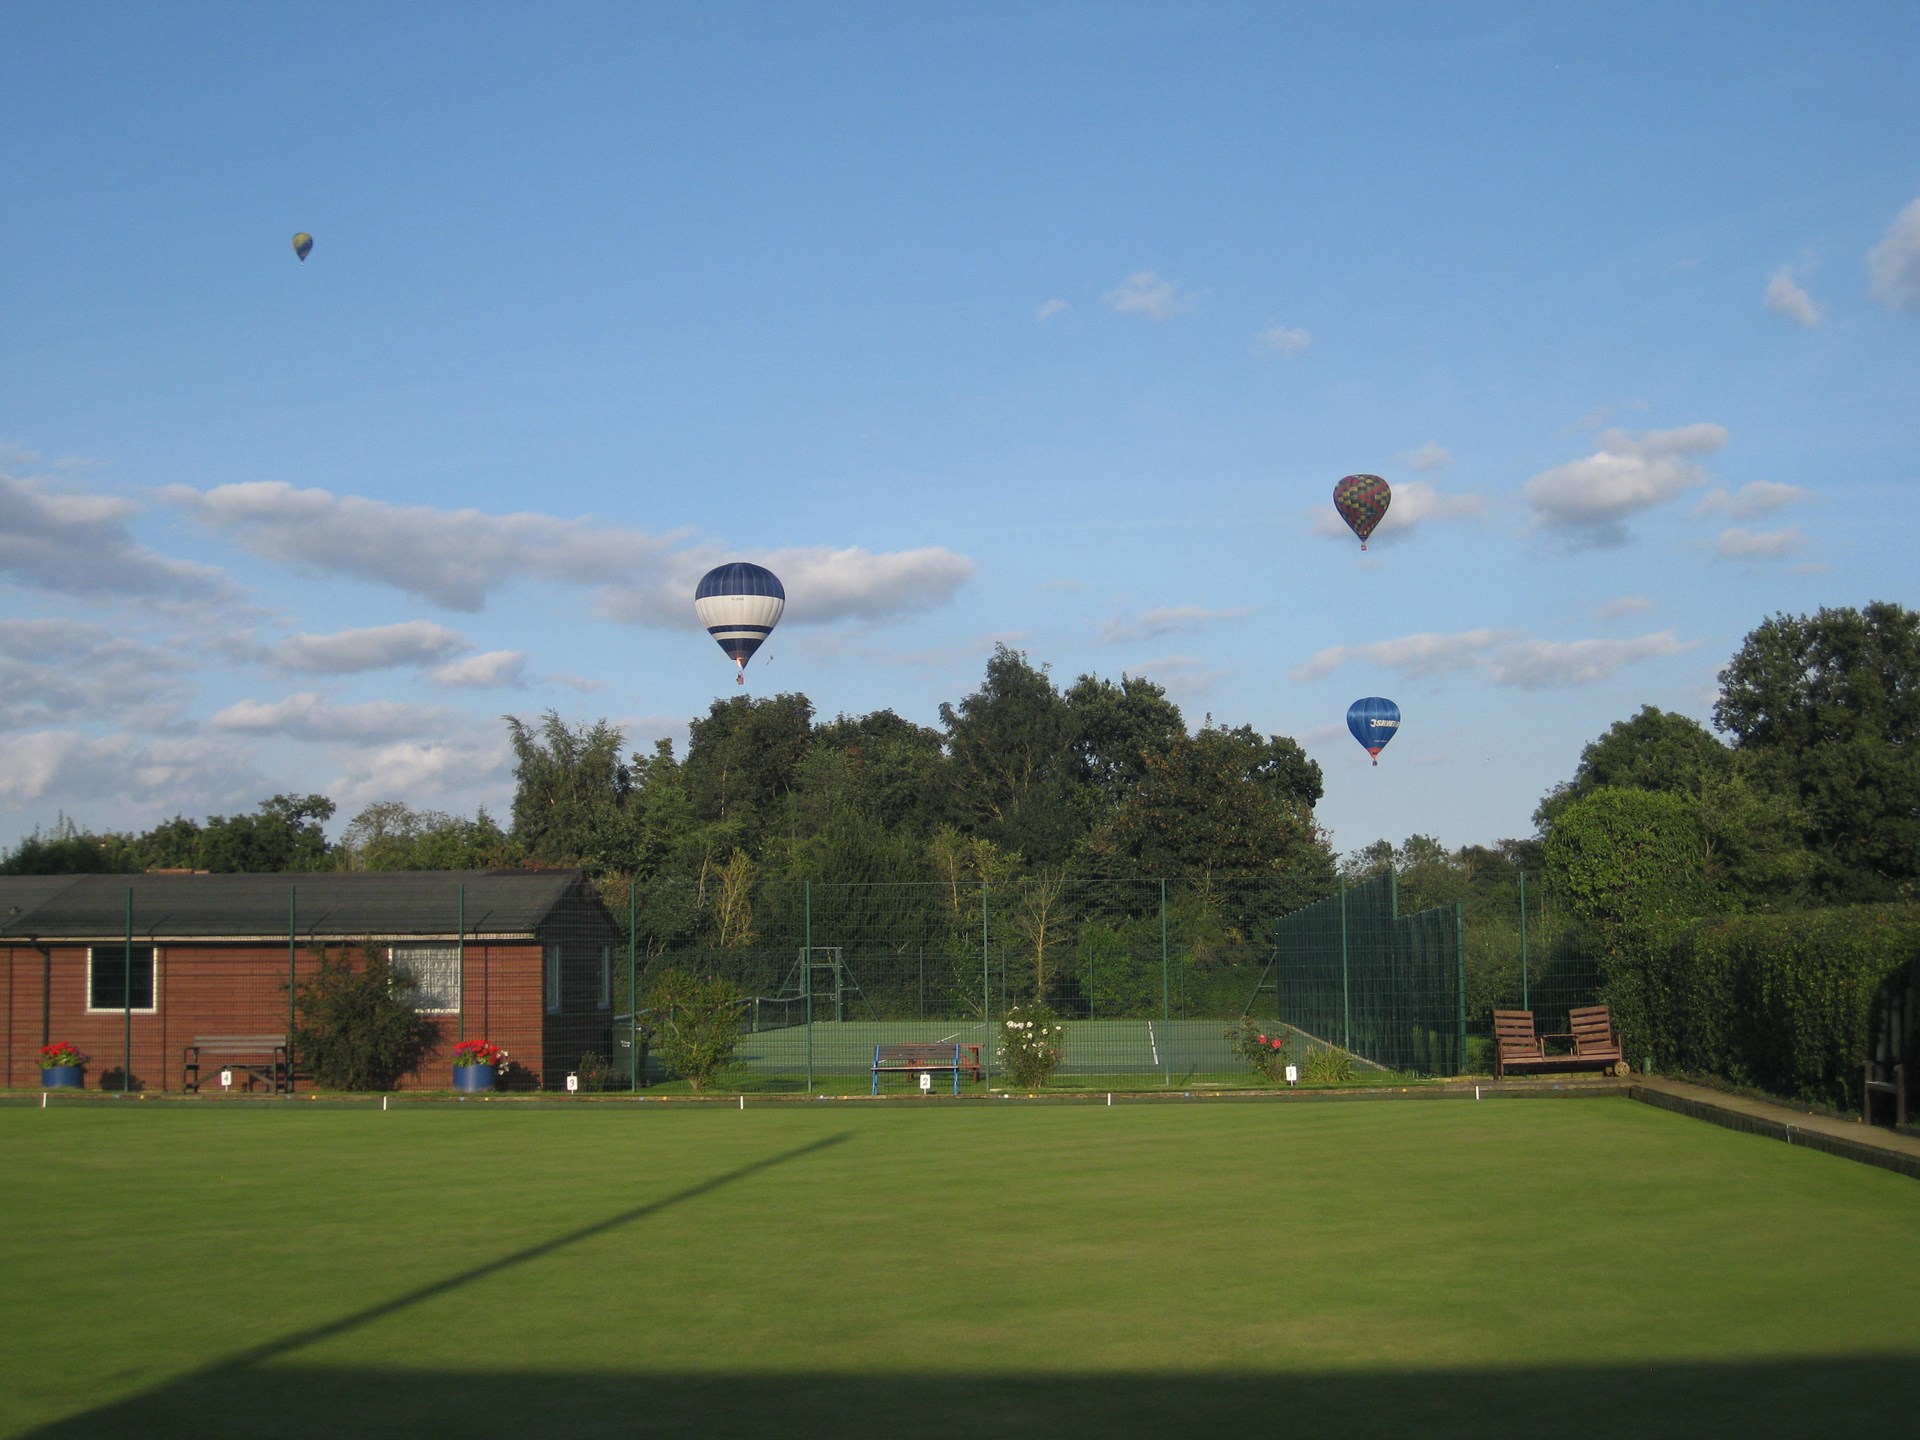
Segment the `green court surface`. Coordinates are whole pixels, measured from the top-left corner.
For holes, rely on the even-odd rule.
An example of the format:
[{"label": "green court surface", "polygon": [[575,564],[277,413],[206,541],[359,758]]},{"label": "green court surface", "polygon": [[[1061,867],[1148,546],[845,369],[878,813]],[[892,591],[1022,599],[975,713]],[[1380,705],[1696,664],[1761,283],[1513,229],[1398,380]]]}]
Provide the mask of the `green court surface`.
[{"label": "green court surface", "polygon": [[[1205,1076],[1248,1083],[1248,1068],[1226,1039],[1227,1022],[1216,1019],[1119,1019],[1064,1021],[1062,1079],[1093,1075],[1159,1076],[1170,1084]],[[993,1061],[988,1028],[976,1021],[851,1021],[814,1023],[810,1028],[802,1025],[743,1035],[738,1054],[738,1067],[754,1075],[804,1076],[809,1070],[817,1076],[848,1075],[870,1076],[876,1044],[926,1041],[980,1046],[985,1060]],[[1292,1049],[1298,1058],[1314,1047],[1295,1031],[1275,1024],[1296,1037]],[[884,1077],[888,1091],[911,1089],[911,1077]],[[1005,1083],[996,1072],[991,1083]],[[938,1076],[935,1085],[951,1083]]]},{"label": "green court surface", "polygon": [[729,1106],[609,1102],[566,1109],[451,1103],[404,1108],[93,1102],[0,1108],[0,1434],[47,1436],[1162,1436],[1205,1435],[1690,1437],[1909,1434],[1920,1402],[1920,1185],[1900,1176],[1608,1097],[1559,1100],[935,1105],[809,1100]]}]

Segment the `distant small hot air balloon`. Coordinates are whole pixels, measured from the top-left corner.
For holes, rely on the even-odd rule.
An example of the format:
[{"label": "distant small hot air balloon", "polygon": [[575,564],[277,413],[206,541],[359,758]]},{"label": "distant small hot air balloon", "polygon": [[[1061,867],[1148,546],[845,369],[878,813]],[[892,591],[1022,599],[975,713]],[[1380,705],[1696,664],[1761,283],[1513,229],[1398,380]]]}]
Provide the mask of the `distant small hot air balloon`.
[{"label": "distant small hot air balloon", "polygon": [[1391,491],[1387,481],[1380,476],[1362,473],[1346,476],[1335,485],[1333,495],[1334,503],[1342,518],[1360,539],[1363,552],[1369,536],[1387,512],[1391,498]]},{"label": "distant small hot air balloon", "polygon": [[313,237],[304,231],[294,235],[292,242],[293,248],[299,260],[303,263],[313,248]]},{"label": "distant small hot air balloon", "polygon": [[1348,728],[1356,740],[1367,750],[1377,767],[1377,755],[1394,737],[1400,724],[1400,713],[1395,702],[1381,697],[1366,697],[1352,702],[1347,715]]},{"label": "distant small hot air balloon", "polygon": [[776,626],[784,608],[785,594],[781,582],[771,571],[750,562],[731,562],[711,569],[700,581],[695,594],[697,615],[714,639],[739,667],[736,683],[744,684],[744,666]]}]

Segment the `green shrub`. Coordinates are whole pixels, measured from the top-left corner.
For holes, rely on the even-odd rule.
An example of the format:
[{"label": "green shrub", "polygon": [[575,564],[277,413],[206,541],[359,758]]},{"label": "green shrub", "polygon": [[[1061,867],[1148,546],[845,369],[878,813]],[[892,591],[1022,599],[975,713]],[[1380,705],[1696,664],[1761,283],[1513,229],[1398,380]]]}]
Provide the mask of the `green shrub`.
[{"label": "green shrub", "polygon": [[394,972],[382,947],[363,943],[355,953],[321,953],[318,972],[295,987],[296,1023],[293,1038],[298,1063],[322,1086],[345,1090],[390,1090],[404,1074],[416,1072],[438,1038],[435,1026],[412,1008],[413,979]]},{"label": "green shrub", "polygon": [[1271,1034],[1249,1017],[1244,1017],[1224,1033],[1236,1053],[1244,1059],[1256,1074],[1269,1081],[1276,1081],[1283,1078],[1288,1060],[1287,1047],[1290,1035],[1280,1026]]},{"label": "green shrub", "polygon": [[710,1081],[733,1062],[741,1037],[741,1013],[746,1000],[737,985],[722,976],[698,976],[671,970],[657,977],[646,994],[646,1013],[653,1032],[653,1048],[668,1070],[686,1079],[695,1091],[703,1090]]},{"label": "green shrub", "polygon": [[1355,1072],[1353,1057],[1348,1051],[1335,1045],[1311,1051],[1306,1055],[1303,1068],[1303,1077],[1310,1085],[1339,1085],[1351,1083]]},{"label": "green shrub", "polygon": [[1064,1059],[1063,1041],[1064,1029],[1050,1008],[1037,1001],[1011,1007],[1001,1024],[999,1052],[1003,1071],[1016,1087],[1036,1089],[1044,1085]]}]

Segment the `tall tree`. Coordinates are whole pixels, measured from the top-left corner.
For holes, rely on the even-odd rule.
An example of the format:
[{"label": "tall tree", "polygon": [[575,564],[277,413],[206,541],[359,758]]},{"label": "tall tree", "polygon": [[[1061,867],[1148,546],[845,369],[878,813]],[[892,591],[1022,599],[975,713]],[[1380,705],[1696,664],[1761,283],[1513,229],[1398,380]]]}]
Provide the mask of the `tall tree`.
[{"label": "tall tree", "polygon": [[939,711],[945,731],[956,815],[966,829],[1041,864],[1059,863],[1069,856],[1086,829],[1075,780],[1077,730],[1073,713],[1042,667],[1031,666],[1024,654],[1000,643],[989,660],[981,688],[955,705],[943,703]]},{"label": "tall tree", "polygon": [[1734,753],[1699,723],[1685,716],[1645,705],[1632,719],[1618,722],[1584,747],[1574,776],[1543,799],[1533,818],[1543,831],[1550,829],[1554,815],[1596,789],[1609,786],[1666,792],[1699,798],[1713,781],[1727,777],[1733,769]]},{"label": "tall tree", "polygon": [[1819,859],[1815,882],[1828,894],[1865,898],[1897,894],[1920,877],[1920,613],[1877,601],[1864,609],[1823,609],[1812,617],[1776,615],[1751,632],[1720,677],[1722,695],[1714,710],[1715,725],[1732,736],[1742,757],[1750,757],[1756,783],[1790,797],[1806,818],[1809,840]]},{"label": "tall tree", "polygon": [[512,839],[528,857],[545,864],[581,865],[597,875],[629,867],[636,840],[634,821],[627,807],[632,788],[632,770],[623,757],[623,732],[603,719],[576,728],[548,710],[537,728],[511,716],[505,717],[515,755],[516,790],[512,810]]},{"label": "tall tree", "polygon": [[813,705],[803,694],[783,693],[768,699],[741,696],[713,702],[706,716],[691,722],[688,755],[681,767],[681,779],[699,821],[726,825],[735,842],[756,855],[767,829],[780,818],[787,794],[794,788],[797,770],[812,742]]}]

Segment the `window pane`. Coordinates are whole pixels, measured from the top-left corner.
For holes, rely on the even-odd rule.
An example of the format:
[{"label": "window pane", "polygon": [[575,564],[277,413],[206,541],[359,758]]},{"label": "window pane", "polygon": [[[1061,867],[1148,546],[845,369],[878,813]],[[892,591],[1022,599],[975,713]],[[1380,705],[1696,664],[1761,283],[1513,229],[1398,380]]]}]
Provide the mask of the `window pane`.
[{"label": "window pane", "polygon": [[[122,1009],[128,1005],[127,972],[128,948],[124,945],[93,946],[91,953],[89,1008],[97,1010]],[[130,1004],[135,1011],[154,1009],[154,948],[150,945],[131,946],[132,976]]]},{"label": "window pane", "polygon": [[437,944],[409,944],[390,946],[390,957],[395,973],[414,979],[417,987],[413,993],[413,1007],[419,1013],[458,1013],[461,1003],[460,949],[457,945]]},{"label": "window pane", "polygon": [[559,1011],[561,1007],[561,974],[563,947],[557,944],[546,946],[546,1008],[550,1011]]}]

